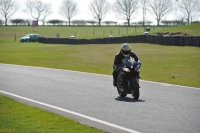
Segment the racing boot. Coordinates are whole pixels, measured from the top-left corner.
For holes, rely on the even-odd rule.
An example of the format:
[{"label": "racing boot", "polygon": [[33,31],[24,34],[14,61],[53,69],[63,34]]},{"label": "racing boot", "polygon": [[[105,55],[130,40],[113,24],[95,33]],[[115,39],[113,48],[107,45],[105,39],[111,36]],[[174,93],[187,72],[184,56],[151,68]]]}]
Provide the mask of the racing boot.
[{"label": "racing boot", "polygon": [[113,86],[116,87],[117,87],[117,78],[113,78]]}]

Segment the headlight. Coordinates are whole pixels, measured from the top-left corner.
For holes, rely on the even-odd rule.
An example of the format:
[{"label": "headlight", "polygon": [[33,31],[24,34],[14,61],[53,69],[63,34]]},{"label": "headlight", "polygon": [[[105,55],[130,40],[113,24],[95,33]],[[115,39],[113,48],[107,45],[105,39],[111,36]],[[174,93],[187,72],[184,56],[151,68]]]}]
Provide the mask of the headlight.
[{"label": "headlight", "polygon": [[126,68],[121,68],[124,70],[122,71],[129,72],[130,72],[130,69]]}]

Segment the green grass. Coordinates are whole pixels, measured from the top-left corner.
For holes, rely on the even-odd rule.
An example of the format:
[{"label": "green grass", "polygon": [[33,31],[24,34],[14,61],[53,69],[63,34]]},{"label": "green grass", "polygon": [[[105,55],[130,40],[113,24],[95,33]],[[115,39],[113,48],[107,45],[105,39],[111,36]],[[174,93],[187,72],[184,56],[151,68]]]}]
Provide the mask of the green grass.
[{"label": "green grass", "polygon": [[[10,38],[11,40],[8,41],[14,41],[15,35],[16,33],[17,40],[21,37],[27,34],[32,33],[40,34],[45,37],[55,37],[59,32],[60,37],[64,38],[68,38],[71,36],[76,36],[76,38],[100,38],[107,37],[112,34],[113,36],[142,35],[144,31],[144,27],[140,26],[135,27],[135,26],[130,27],[118,26],[104,26],[100,27],[96,26],[95,27],[89,26],[79,27],[81,26],[70,26],[72,27],[64,26],[40,26],[37,28],[33,28],[30,26],[0,26],[0,36],[6,38],[6,39]],[[200,36],[200,23],[195,23],[197,24],[178,26],[174,26],[176,27],[170,26],[158,26],[160,27],[153,26],[149,26],[151,29],[149,33],[152,34],[160,32],[163,33],[169,32],[172,33],[178,32],[187,33],[188,35],[195,36]]]},{"label": "green grass", "polygon": [[[113,36],[142,35],[144,31],[144,27],[140,26],[136,27],[132,26],[133,27],[115,26],[108,26],[96,27],[88,26],[82,27],[76,26],[72,27],[64,26],[40,26],[37,28],[33,28],[30,26],[0,26],[0,36],[6,39],[7,41],[12,42],[15,40],[15,35],[16,33],[16,38],[18,42],[19,38],[27,34],[32,33],[40,34],[45,37],[55,37],[59,32],[60,37],[64,38],[68,38],[71,36],[76,36],[76,38],[100,38],[107,37],[112,34]],[[200,24],[191,24],[193,25],[183,26],[179,26],[175,27],[169,26],[159,26],[161,27],[150,26],[151,30],[149,33],[151,34],[159,32],[167,32],[165,31],[174,32],[179,32],[188,33],[189,35],[200,36]]]},{"label": "green grass", "polygon": [[171,28],[158,29],[157,31],[153,31],[153,33],[162,32],[160,33],[165,33],[167,32],[172,33],[181,32],[182,34],[186,34],[185,33],[190,36],[200,36],[200,23],[197,23],[189,25],[184,25]]},{"label": "green grass", "polygon": [[[112,75],[112,68],[113,60],[115,55],[119,50],[121,44],[101,44],[91,45],[93,44],[85,45],[64,45],[52,44],[28,43],[0,43],[0,62],[3,63],[45,67],[63,69],[80,71]],[[199,83],[200,75],[200,49],[197,47],[186,47],[170,46],[166,46],[151,44],[142,44],[131,44],[132,49],[139,57],[142,62],[141,74],[142,80],[148,80],[169,83],[183,85],[187,86],[200,87],[200,81]]]},{"label": "green grass", "polygon": [[[120,28],[120,35],[133,35],[139,34],[143,33],[143,28],[139,28],[136,32],[132,26],[129,30],[129,33],[127,34],[127,28],[125,27],[95,27],[95,35],[93,35],[94,27],[62,27],[44,26],[46,27],[38,26],[38,32],[33,32],[32,27],[24,26],[10,26],[6,27],[0,27],[0,63],[17,64],[21,65],[36,66],[72,70],[96,73],[110,75],[112,74],[112,65],[115,54],[119,51],[121,44],[73,45],[44,44],[36,43],[20,43],[18,39],[28,33],[36,33],[51,37],[55,37],[58,32],[61,37],[68,37],[72,35],[76,32],[78,38],[90,38],[107,37],[112,30],[114,36],[119,36],[119,28]],[[139,57],[142,61],[141,76],[143,80],[148,80],[196,87],[200,87],[200,49],[197,47],[189,47],[167,46],[152,44],[143,44],[140,43],[136,44],[131,44],[132,49]],[[39,133],[44,132],[57,133],[68,132],[72,133],[83,132],[100,132],[89,127],[82,126],[76,122],[39,109],[21,104],[7,98],[0,96],[0,132],[5,133],[22,133],[29,132],[33,133],[37,132]],[[196,25],[181,26],[170,28],[159,27],[155,29],[151,27],[151,32],[182,32],[187,33],[190,35],[199,36],[200,34],[198,29],[200,29],[200,24],[194,24]],[[15,32],[17,41],[15,43]],[[104,31],[104,36],[102,35]]]},{"label": "green grass", "polygon": [[98,38],[107,37],[112,34],[112,35],[117,36],[123,36],[129,34],[134,34],[132,35],[138,34],[142,34],[144,30],[143,27],[138,27],[136,32],[134,27],[128,27],[130,28],[124,27],[93,27],[89,26],[85,27],[81,27],[75,26],[77,27],[58,26],[39,26],[34,32],[31,26],[9,26],[7,27],[0,27],[1,29],[0,31],[0,35],[4,35],[6,37],[12,36],[14,39],[14,34],[16,33],[18,39],[23,36],[29,33],[33,33],[40,34],[45,37],[56,37],[56,36],[59,32],[60,37],[63,38],[68,38],[71,36],[76,36],[76,38]]},{"label": "green grass", "polygon": [[0,133],[103,133],[102,131],[83,125],[82,125],[75,121],[60,116],[34,107],[31,107],[21,103],[19,103],[9,98],[0,95]]}]

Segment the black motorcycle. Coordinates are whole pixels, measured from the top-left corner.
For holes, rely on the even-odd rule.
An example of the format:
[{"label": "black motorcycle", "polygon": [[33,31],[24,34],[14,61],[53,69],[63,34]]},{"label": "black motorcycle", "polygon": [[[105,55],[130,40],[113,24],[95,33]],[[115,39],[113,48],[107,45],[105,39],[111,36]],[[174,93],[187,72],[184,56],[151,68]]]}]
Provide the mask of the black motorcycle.
[{"label": "black motorcycle", "polygon": [[122,61],[122,66],[119,72],[119,74],[117,80],[117,86],[118,94],[122,97],[126,97],[127,94],[132,94],[133,97],[136,101],[139,98],[140,94],[139,87],[140,89],[139,82],[139,76],[141,63],[140,62],[136,62],[133,57],[129,56],[131,57],[125,58]]}]

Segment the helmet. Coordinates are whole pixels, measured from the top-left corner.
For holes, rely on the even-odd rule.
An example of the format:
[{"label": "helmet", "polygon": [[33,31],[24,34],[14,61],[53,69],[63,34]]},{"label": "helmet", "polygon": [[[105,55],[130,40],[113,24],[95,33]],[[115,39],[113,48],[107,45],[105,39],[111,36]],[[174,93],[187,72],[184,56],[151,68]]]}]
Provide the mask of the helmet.
[{"label": "helmet", "polygon": [[121,46],[121,53],[125,56],[123,57],[128,57],[129,56],[131,52],[131,48],[129,44],[127,43],[123,43]]}]

